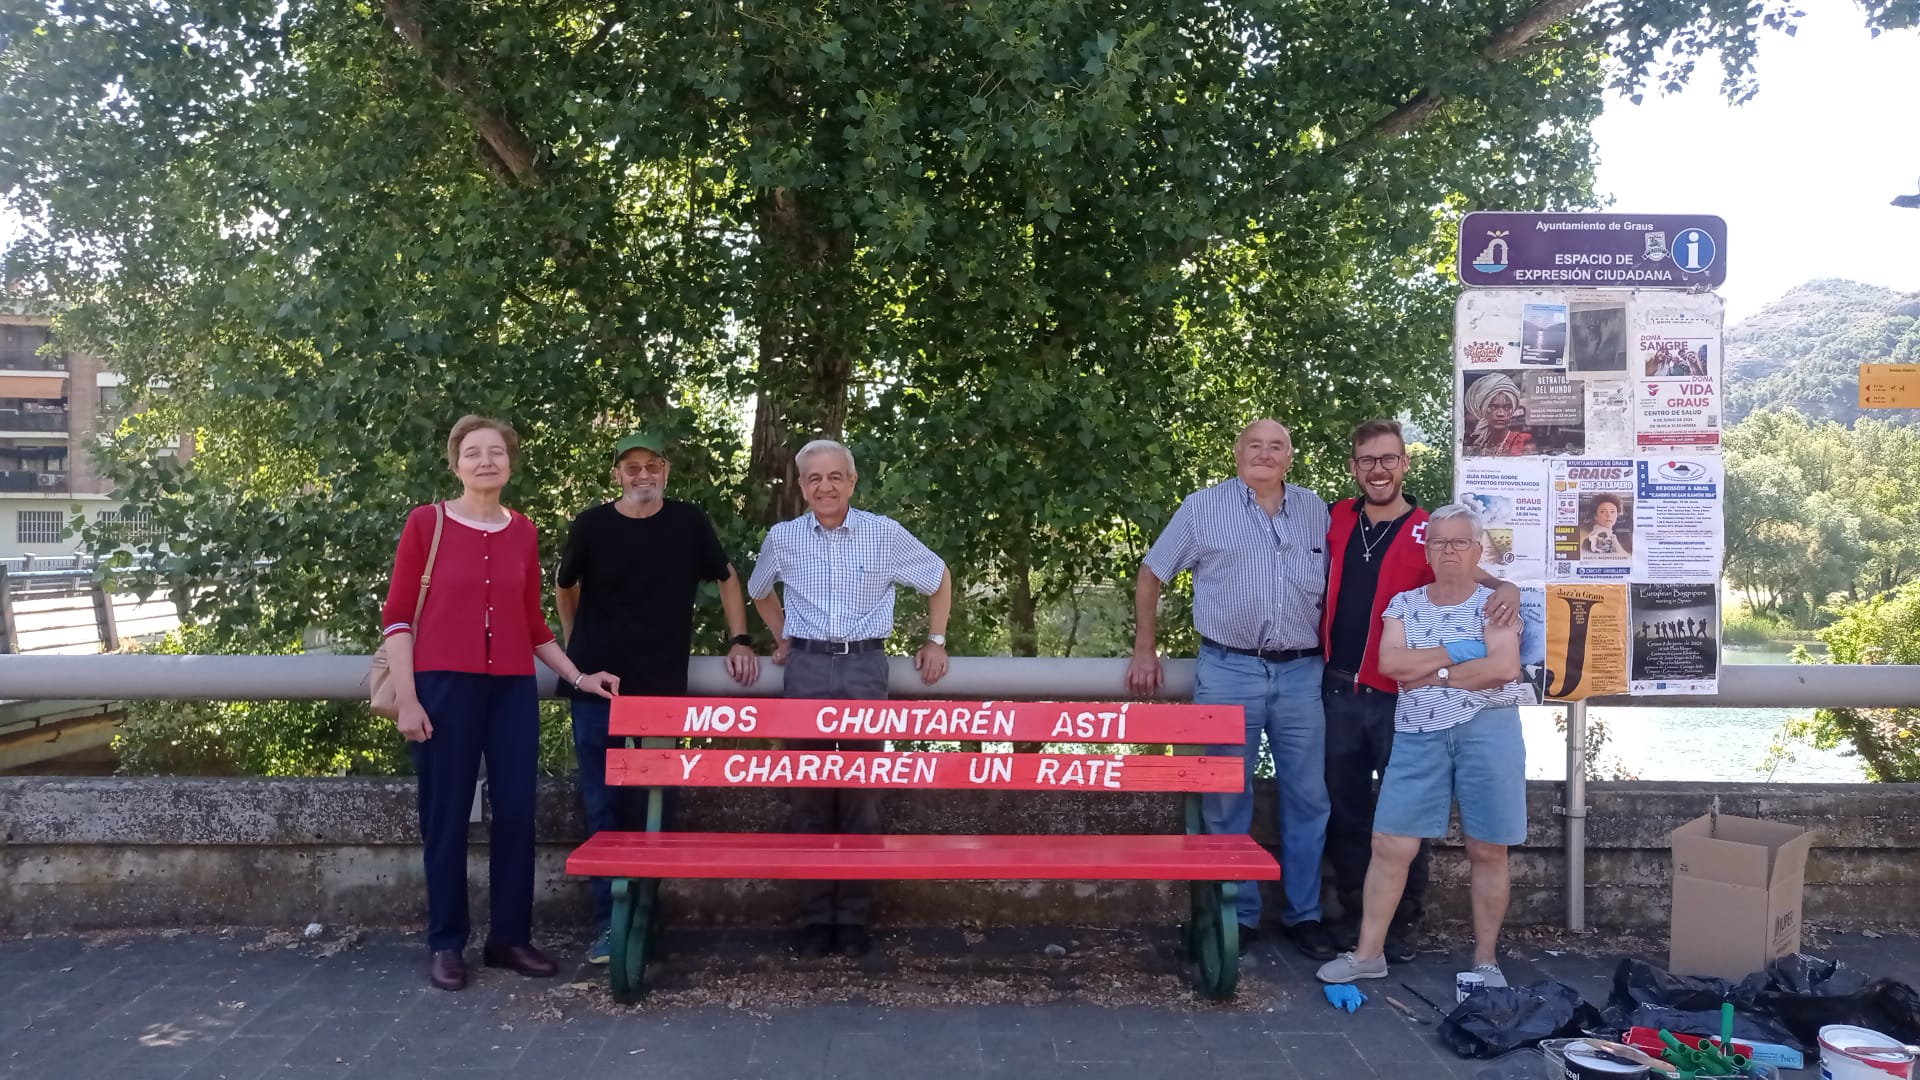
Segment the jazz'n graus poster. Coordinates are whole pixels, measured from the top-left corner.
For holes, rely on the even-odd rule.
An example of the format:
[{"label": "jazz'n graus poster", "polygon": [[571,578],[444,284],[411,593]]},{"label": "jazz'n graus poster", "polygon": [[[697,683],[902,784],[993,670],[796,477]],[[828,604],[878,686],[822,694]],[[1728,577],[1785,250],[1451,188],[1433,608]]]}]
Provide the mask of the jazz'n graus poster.
[{"label": "jazz'n graus poster", "polygon": [[1626,626],[1628,585],[1554,585],[1546,588],[1547,641],[1546,660],[1546,692],[1554,700],[1573,701],[1593,696],[1627,693],[1628,686]]}]

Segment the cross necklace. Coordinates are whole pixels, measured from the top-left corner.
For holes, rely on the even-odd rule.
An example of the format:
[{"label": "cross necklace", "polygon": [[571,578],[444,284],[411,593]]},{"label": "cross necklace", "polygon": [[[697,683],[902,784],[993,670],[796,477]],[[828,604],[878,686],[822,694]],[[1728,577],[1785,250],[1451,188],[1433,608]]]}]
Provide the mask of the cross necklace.
[{"label": "cross necklace", "polygon": [[1363,547],[1363,560],[1370,563],[1372,552],[1385,543],[1397,518],[1381,523],[1383,527],[1380,532],[1378,542],[1374,538],[1374,526],[1370,521],[1366,520],[1363,513],[1361,536]]}]

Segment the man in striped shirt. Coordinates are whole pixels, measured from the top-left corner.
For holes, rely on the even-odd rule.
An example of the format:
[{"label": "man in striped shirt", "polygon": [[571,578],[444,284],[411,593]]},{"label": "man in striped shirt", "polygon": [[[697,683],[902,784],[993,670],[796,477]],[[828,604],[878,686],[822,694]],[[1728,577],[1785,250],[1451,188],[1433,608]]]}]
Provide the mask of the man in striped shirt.
[{"label": "man in striped shirt", "polygon": [[[896,521],[850,507],[857,476],[853,455],[843,444],[825,439],[810,442],[796,455],[796,469],[809,512],[769,530],[747,588],[777,643],[772,662],[785,668],[784,695],[791,698],[876,700],[888,697],[889,666],[883,647],[892,633],[896,585],[905,585],[929,596],[929,635],[913,661],[926,685],[935,683],[947,672],[946,631],[951,609],[952,580],[944,562]],[[868,952],[872,882],[801,882],[801,954],[821,957],[835,947],[854,957]],[[790,793],[791,827],[795,833],[879,833],[879,789],[797,789]],[[885,743],[860,740],[788,740],[788,749],[881,750]],[[774,593],[775,582],[784,583],[784,601]]]},{"label": "man in striped shirt", "polygon": [[[1321,864],[1330,807],[1324,777],[1325,724],[1321,692],[1323,667],[1319,629],[1327,576],[1328,507],[1312,490],[1285,482],[1294,452],[1287,428],[1267,418],[1247,425],[1234,444],[1237,477],[1187,496],[1148,553],[1136,583],[1136,641],[1126,680],[1134,695],[1152,695],[1164,684],[1156,649],[1157,603],[1164,584],[1188,569],[1193,572],[1194,622],[1201,639],[1194,702],[1242,705],[1245,711],[1245,746],[1210,747],[1208,752],[1244,757],[1246,785],[1237,793],[1203,795],[1203,815],[1210,834],[1248,834],[1254,809],[1251,787],[1263,734],[1272,756],[1279,794],[1278,816],[1285,909],[1280,920],[1297,947],[1312,959],[1327,960],[1335,955],[1335,942],[1320,920]],[[1257,883],[1245,882],[1237,894],[1242,949],[1257,937],[1262,906]]]}]

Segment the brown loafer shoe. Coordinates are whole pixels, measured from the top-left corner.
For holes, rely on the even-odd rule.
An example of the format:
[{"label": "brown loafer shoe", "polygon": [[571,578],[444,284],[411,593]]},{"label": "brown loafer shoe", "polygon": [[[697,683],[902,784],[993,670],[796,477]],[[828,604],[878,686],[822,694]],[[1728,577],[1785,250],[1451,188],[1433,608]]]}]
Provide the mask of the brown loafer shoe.
[{"label": "brown loafer shoe", "polygon": [[483,961],[487,967],[505,968],[530,977],[550,977],[558,974],[558,965],[538,949],[530,945],[507,945],[488,943],[483,950]]},{"label": "brown loafer shoe", "polygon": [[430,962],[429,977],[432,985],[443,990],[456,991],[464,989],[468,981],[468,969],[461,952],[457,950],[440,950],[432,953]]}]

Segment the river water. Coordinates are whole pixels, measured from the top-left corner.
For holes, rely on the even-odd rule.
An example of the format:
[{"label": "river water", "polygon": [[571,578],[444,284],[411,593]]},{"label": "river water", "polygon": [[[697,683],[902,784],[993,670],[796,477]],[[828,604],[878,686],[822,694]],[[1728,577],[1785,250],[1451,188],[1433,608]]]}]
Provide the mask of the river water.
[{"label": "river water", "polygon": [[[1811,710],[1652,707],[1593,707],[1588,717],[1605,721],[1610,737],[1601,754],[1603,776],[1608,774],[1607,760],[1617,758],[1626,773],[1644,780],[1819,782],[1865,782],[1861,761],[1844,749],[1818,750],[1808,742],[1791,740],[1783,730],[1790,719],[1811,714]],[[1545,706],[1522,710],[1530,779],[1565,779],[1565,738],[1554,726],[1561,707]],[[1790,662],[1786,651],[1728,648],[1723,651],[1722,679],[1733,676],[1740,664],[1778,664]],[[1769,762],[1776,744],[1785,744],[1786,756],[1775,764]]]}]

